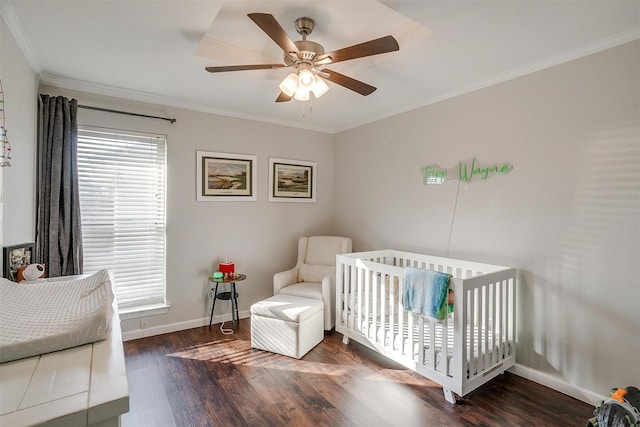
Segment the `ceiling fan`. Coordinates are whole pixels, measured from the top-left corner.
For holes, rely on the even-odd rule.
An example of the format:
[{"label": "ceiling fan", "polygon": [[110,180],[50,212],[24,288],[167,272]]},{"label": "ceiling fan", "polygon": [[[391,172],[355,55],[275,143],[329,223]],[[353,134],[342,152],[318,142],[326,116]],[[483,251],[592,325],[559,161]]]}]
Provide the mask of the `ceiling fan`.
[{"label": "ceiling fan", "polygon": [[293,99],[304,101],[309,100],[311,92],[317,98],[323,95],[329,88],[323,79],[330,81],[365,96],[375,91],[375,87],[324,67],[329,64],[400,50],[395,38],[390,35],[326,53],[322,45],[306,39],[308,35],[312,33],[315,24],[312,18],[304,17],[298,18],[295,22],[295,28],[303,39],[294,42],[271,14],[261,13],[251,13],[247,16],[256,23],[284,52],[284,64],[263,64],[228,66],[205,67],[207,71],[213,73],[222,72],[293,67],[295,71],[288,75],[279,85],[281,92],[275,102],[284,102]]}]

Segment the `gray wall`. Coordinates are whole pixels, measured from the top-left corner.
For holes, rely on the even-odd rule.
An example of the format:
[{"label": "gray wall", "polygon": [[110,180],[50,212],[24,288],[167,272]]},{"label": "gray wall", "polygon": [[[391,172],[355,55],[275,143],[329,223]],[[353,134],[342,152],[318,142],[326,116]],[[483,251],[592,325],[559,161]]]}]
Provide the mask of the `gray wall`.
[{"label": "gray wall", "polygon": [[[391,248],[518,267],[520,273],[518,287],[518,362],[525,373],[603,394],[612,387],[640,383],[638,356],[640,352],[640,78],[640,42],[637,41],[552,68],[342,133],[335,137],[336,233],[352,236],[355,250]],[[508,161],[515,167],[510,174],[470,183],[446,182],[439,186],[423,186],[420,168],[435,163],[447,169],[474,157],[484,163]]]},{"label": "gray wall", "polygon": [[[134,331],[140,327],[140,319],[126,320],[123,325],[125,336],[129,338],[202,325],[204,318],[208,322],[207,278],[226,257],[232,260],[238,271],[246,274],[248,279],[238,284],[240,316],[248,316],[249,305],[272,294],[273,273],[294,267],[296,259],[298,237],[312,234],[330,234],[333,229],[334,199],[333,140],[331,135],[321,133],[179,109],[133,102],[91,94],[42,86],[39,92],[77,98],[80,104],[178,119],[174,124],[158,120],[79,109],[78,124],[165,134],[168,142],[167,199],[167,298],[171,307],[167,313],[142,319],[144,330]],[[257,202],[196,202],[196,154],[197,150],[257,155]],[[313,161],[317,163],[317,203],[274,203],[268,201],[268,157]],[[224,301],[216,305],[216,315],[230,315],[229,303]]]},{"label": "gray wall", "polygon": [[5,101],[5,121],[8,138],[12,147],[12,166],[2,168],[3,180],[2,203],[3,207],[2,220],[3,227],[2,238],[2,245],[11,245],[34,241],[35,207],[35,144],[37,124],[37,93],[38,83],[35,75],[4,21],[0,18],[0,74]]}]

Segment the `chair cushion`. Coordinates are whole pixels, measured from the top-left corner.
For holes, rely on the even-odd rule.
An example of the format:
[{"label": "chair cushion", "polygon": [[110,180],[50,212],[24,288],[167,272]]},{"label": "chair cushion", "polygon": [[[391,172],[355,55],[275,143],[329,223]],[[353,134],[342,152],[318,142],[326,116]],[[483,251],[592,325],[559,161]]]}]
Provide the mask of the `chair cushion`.
[{"label": "chair cushion", "polygon": [[315,282],[302,282],[287,286],[281,289],[278,294],[290,295],[299,297],[323,300],[322,289],[321,283]]},{"label": "chair cushion", "polygon": [[285,320],[297,323],[301,323],[315,314],[324,310],[324,305],[321,300],[305,298],[283,294],[279,294],[253,304],[250,309],[252,316],[259,316]]},{"label": "chair cushion", "polygon": [[330,236],[311,236],[308,239],[304,263],[329,266],[335,266],[336,260],[336,254],[342,253],[342,244],[345,239],[344,237]]},{"label": "chair cushion", "polygon": [[331,275],[335,275],[335,266],[316,265],[308,264],[302,264],[300,265],[298,278],[300,282],[321,282],[324,277]]}]

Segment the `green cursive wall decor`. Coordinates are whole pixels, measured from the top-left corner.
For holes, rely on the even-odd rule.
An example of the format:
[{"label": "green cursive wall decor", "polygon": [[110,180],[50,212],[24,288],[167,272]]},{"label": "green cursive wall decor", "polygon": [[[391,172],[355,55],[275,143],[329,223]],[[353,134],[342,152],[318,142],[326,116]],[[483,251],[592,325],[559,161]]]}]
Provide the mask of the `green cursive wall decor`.
[{"label": "green cursive wall decor", "polygon": [[424,185],[441,184],[448,180],[459,180],[463,182],[469,183],[475,178],[479,178],[485,180],[494,175],[499,174],[505,174],[509,173],[513,170],[513,166],[506,162],[487,165],[482,165],[475,158],[467,162],[459,162],[456,167],[448,169],[444,169],[437,165],[431,165],[421,168],[423,175],[423,181]]}]

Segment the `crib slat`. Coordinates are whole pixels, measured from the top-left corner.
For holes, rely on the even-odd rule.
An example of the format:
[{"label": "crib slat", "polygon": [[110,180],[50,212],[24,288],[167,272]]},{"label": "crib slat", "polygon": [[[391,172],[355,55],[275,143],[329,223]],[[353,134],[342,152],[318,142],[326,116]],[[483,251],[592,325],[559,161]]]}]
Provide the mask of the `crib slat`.
[{"label": "crib slat", "polygon": [[387,343],[387,316],[386,312],[387,302],[387,293],[389,292],[388,288],[387,283],[389,276],[383,273],[382,275],[382,279],[380,283],[381,288],[380,297],[380,331],[378,335],[378,342],[381,342],[383,346]]},{"label": "crib slat", "polygon": [[[402,338],[404,326],[404,308],[398,305],[397,314],[397,328],[396,339],[400,341],[396,347],[396,349],[400,351],[403,355],[403,340]],[[397,294],[400,299],[402,295],[404,295],[405,290],[404,287],[405,286],[404,282],[404,278],[400,281],[400,285],[398,288],[398,292]]]},{"label": "crib slat", "polygon": [[344,273],[345,281],[343,285],[343,296],[342,294],[344,312],[343,313],[343,321],[346,327],[349,329],[351,328],[349,324],[350,310],[350,289],[352,285],[351,274],[352,265],[345,265],[345,269]]},{"label": "crib slat", "polygon": [[[442,371],[445,375],[449,374],[449,326],[448,318],[443,321],[443,322],[440,328],[441,334],[441,348],[440,352],[441,356],[441,363]],[[434,351],[433,364],[433,369],[435,370],[437,366],[437,360],[435,360],[435,353]],[[432,346],[435,350],[435,330],[433,336],[431,340]],[[432,322],[434,331],[438,325]]]},{"label": "crib slat", "polygon": [[413,336],[415,315],[409,312],[404,312],[404,314],[407,318],[407,327],[406,329],[407,337],[402,340],[404,346],[402,354],[407,356],[412,357],[414,340]]},{"label": "crib slat", "polygon": [[340,260],[337,262],[336,269],[336,324],[344,324],[343,318],[344,314],[344,300],[342,297],[344,278],[344,265]]},{"label": "crib slat", "polygon": [[351,307],[351,310],[349,318],[349,329],[355,330],[355,322],[356,298],[356,290],[358,286],[358,268],[354,266],[351,269],[351,283],[349,287],[349,298],[350,300],[349,307]]},{"label": "crib slat", "polygon": [[489,297],[489,306],[488,311],[490,319],[489,322],[489,326],[491,330],[491,338],[490,342],[491,356],[491,365],[498,363],[498,358],[494,357],[496,353],[495,350],[498,343],[496,342],[495,321],[496,317],[495,312],[495,283],[491,283],[488,287]]},{"label": "crib slat", "polygon": [[502,344],[502,311],[503,313],[502,304],[502,293],[501,286],[499,282],[495,283],[496,298],[495,296],[496,310],[496,324],[494,328],[496,332],[496,346],[499,360],[501,358],[500,353],[500,348]]},{"label": "crib slat", "polygon": [[377,321],[378,317],[378,309],[379,299],[378,295],[379,279],[379,275],[372,271],[373,276],[372,291],[373,295],[372,296],[372,311],[371,328],[372,332],[369,337],[370,339],[377,340],[379,330]]},{"label": "crib slat", "polygon": [[363,302],[362,298],[363,288],[364,282],[363,284],[364,269],[360,268],[358,269],[357,288],[357,293],[356,297],[357,301],[357,330],[362,333],[364,333],[363,328],[363,321],[362,317],[363,311]]},{"label": "crib slat", "polygon": [[511,350],[508,355],[515,357],[515,325],[516,321],[515,316],[515,306],[514,308],[515,300],[515,278],[511,278],[507,280],[507,284],[510,294],[508,300],[508,307],[509,319],[507,324],[512,326],[509,330],[509,334],[507,335],[508,343],[511,344]]},{"label": "crib slat", "polygon": [[466,360],[469,373],[468,377],[470,378],[473,377],[473,371],[474,373],[473,365],[474,355],[475,339],[475,335],[473,330],[473,326],[475,319],[475,288],[469,291],[468,298],[468,304],[469,314],[468,323],[464,325],[465,329],[469,331],[468,334],[468,356]]},{"label": "crib slat", "polygon": [[501,353],[502,357],[507,357],[508,345],[508,339],[507,339],[509,331],[509,303],[508,305],[509,297],[509,290],[506,281],[501,281],[501,285],[503,286],[504,292],[504,334],[501,338],[503,346]]},{"label": "crib slat", "polygon": [[[418,339],[416,351],[417,351],[417,360],[420,365],[425,365],[424,344],[425,323],[425,318],[422,316],[419,317],[418,332]],[[413,360],[416,360],[415,356]]]},{"label": "crib slat", "polygon": [[476,315],[476,319],[474,323],[474,334],[478,337],[476,338],[475,357],[475,363],[476,367],[475,372],[479,373],[483,365],[481,367],[482,343],[482,331],[481,333],[482,320],[481,315],[482,317],[482,299],[481,288],[476,288],[476,304],[475,309]]},{"label": "crib slat", "polygon": [[370,287],[371,271],[367,270],[368,271],[364,271],[364,320],[363,331],[369,339],[370,337],[371,339],[370,332],[371,321],[370,316]]},{"label": "crib slat", "polygon": [[[490,285],[491,295],[491,328],[492,338],[491,343],[492,347],[492,354],[496,354],[496,351],[499,347],[499,328],[498,324],[499,320],[499,305],[498,298],[499,292],[497,288],[499,283],[493,283]],[[498,360],[494,360],[494,364],[498,362]],[[492,356],[494,359],[496,357]]]},{"label": "crib slat", "polygon": [[[389,312],[389,336],[388,338],[390,347],[394,350],[396,350],[395,341],[395,331],[394,333],[395,325],[395,318],[396,304],[392,303],[388,306],[390,307]],[[389,295],[390,301],[395,302],[396,300],[395,296],[397,291],[395,290],[396,286],[395,282],[391,276],[389,276],[390,282],[389,289],[390,287],[390,293]]]},{"label": "crib slat", "polygon": [[476,325],[477,337],[477,368],[478,372],[486,368],[486,362],[484,358],[486,354],[485,348],[486,342],[484,332],[484,306],[485,302],[484,295],[484,286],[477,289],[477,294],[478,298],[477,303],[477,308],[478,310],[477,315],[478,321]]}]

